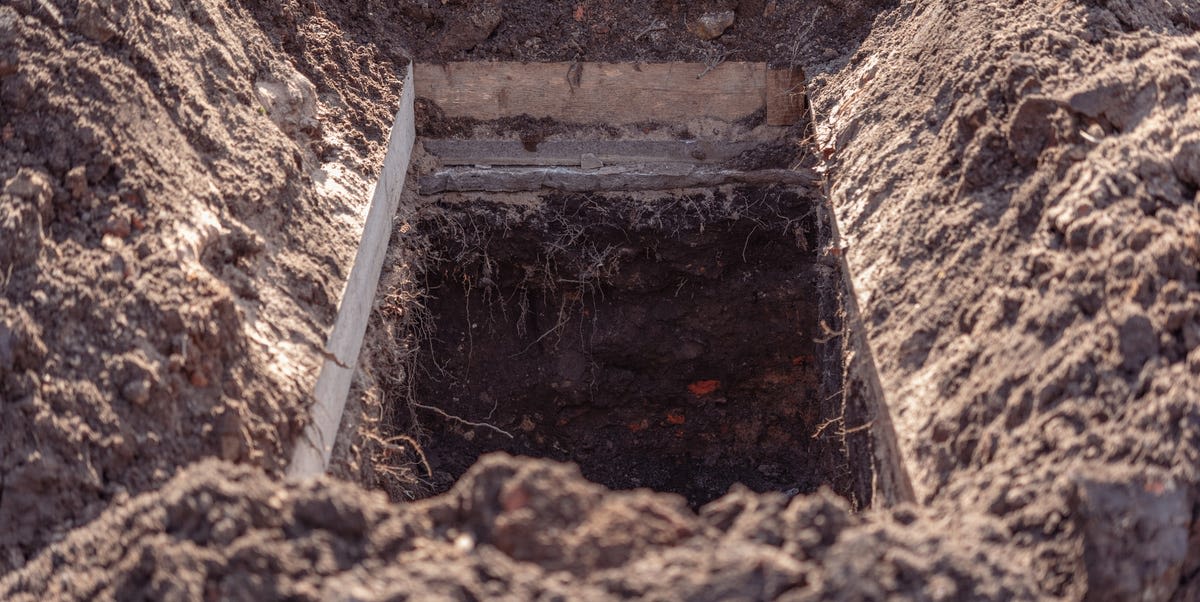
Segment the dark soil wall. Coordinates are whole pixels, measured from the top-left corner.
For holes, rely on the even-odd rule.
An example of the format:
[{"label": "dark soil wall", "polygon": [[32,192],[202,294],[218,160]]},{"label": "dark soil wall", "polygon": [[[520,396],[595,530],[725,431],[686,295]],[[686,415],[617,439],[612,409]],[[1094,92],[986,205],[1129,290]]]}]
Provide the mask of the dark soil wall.
[{"label": "dark soil wall", "polygon": [[484,199],[435,204],[407,235],[427,237],[424,305],[429,312],[415,332],[417,347],[412,398],[396,390],[395,424],[399,432],[419,437],[440,489],[462,474],[483,451],[495,450],[578,462],[587,478],[614,488],[646,487],[683,494],[694,506],[712,500],[738,481],[760,491],[811,492],[824,483],[851,498],[852,473],[869,467],[849,466],[842,440],[838,315],[837,272],[825,254],[830,232],[821,199],[811,191],[770,188],[642,201],[578,195],[545,198],[539,208],[525,211]]}]

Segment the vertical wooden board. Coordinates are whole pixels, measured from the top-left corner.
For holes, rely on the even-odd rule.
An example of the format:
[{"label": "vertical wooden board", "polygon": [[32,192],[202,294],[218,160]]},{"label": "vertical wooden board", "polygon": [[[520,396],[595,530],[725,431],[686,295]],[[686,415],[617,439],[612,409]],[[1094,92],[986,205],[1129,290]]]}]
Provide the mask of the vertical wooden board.
[{"label": "vertical wooden board", "polygon": [[645,121],[683,121],[699,117],[733,121],[747,116],[764,107],[767,69],[764,63],[726,62],[708,71],[707,65],[696,63],[543,63],[462,62],[439,65],[419,63],[415,70],[416,96],[435,102],[446,116],[489,120],[525,114],[583,123],[627,124]]},{"label": "vertical wooden board", "polygon": [[399,109],[390,135],[389,144],[379,179],[375,185],[356,256],[341,297],[336,320],[325,345],[324,356],[314,389],[309,424],[295,443],[287,474],[290,478],[305,478],[323,474],[328,466],[357,362],[392,230],[392,222],[402,193],[415,139],[413,71],[411,65],[406,72]]},{"label": "vertical wooden board", "polygon": [[803,119],[805,110],[805,80],[803,70],[799,67],[787,67],[768,70],[766,76],[766,92],[767,124],[774,126],[788,126],[796,124]]}]

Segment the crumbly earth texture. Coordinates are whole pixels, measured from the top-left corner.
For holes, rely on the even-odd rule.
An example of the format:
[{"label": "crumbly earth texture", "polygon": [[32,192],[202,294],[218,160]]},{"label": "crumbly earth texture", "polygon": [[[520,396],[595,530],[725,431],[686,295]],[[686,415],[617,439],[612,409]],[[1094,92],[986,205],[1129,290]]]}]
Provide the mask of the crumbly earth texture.
[{"label": "crumbly earth texture", "polygon": [[[738,599],[870,599],[901,591],[932,599],[953,599],[968,592],[993,599],[1029,598],[1031,585],[1017,570],[969,561],[1005,537],[995,520],[932,515],[927,509],[907,508],[867,520],[851,513],[844,500],[825,491],[789,503],[783,494],[758,495],[739,488],[697,514],[680,497],[645,491],[611,492],[582,478],[575,466],[496,454],[482,459],[446,495],[398,506],[384,497],[332,479],[282,485],[251,469],[209,459],[188,469],[158,491],[114,508],[89,528],[78,530],[3,583],[5,600],[118,598],[252,600],[266,597],[304,600],[461,599],[563,600],[616,598],[721,600]],[[938,533],[967,529],[977,537],[945,542]]]},{"label": "crumbly earth texture", "polygon": [[[559,3],[464,1],[231,3],[224,0],[10,0],[0,10],[0,598],[310,599],[509,598],[1176,599],[1199,598],[1200,397],[1200,5],[1190,0],[911,0],[896,2],[716,2],[704,10],[735,12],[734,40],[697,42],[691,3],[650,3],[641,12],[599,0]],[[405,55],[441,60],[774,59],[777,50],[807,66],[821,156],[863,322],[919,504],[852,514],[829,494],[786,498],[736,491],[693,514],[673,495],[606,492],[563,465],[497,456],[486,459],[442,497],[401,505],[332,478],[291,485],[276,478],[301,427],[321,342],[330,325],[399,88],[397,73]],[[751,45],[755,19],[774,43]],[[536,22],[566,30],[519,37]]]},{"label": "crumbly earth texture", "polygon": [[87,0],[78,2],[17,1],[0,4],[0,572],[8,572],[111,504],[162,484],[178,467],[211,455],[279,471],[302,424],[321,348],[357,241],[371,173],[375,170],[400,85],[385,61],[335,35],[316,34],[332,27],[317,19],[307,24],[315,40],[288,56],[244,7],[222,1]]}]

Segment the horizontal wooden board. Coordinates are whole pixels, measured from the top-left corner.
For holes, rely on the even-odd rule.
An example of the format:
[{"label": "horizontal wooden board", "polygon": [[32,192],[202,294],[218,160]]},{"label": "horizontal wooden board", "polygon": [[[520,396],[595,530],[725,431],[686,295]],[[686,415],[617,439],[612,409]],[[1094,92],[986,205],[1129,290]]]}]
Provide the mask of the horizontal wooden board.
[{"label": "horizontal wooden board", "polygon": [[580,123],[627,124],[650,121],[666,123],[705,117],[730,122],[746,117],[766,107],[767,66],[763,63],[725,62],[711,69],[700,63],[566,63],[455,62],[444,64],[417,64],[415,72],[416,95],[434,102],[446,116],[491,120],[524,114]]},{"label": "horizontal wooden board", "polygon": [[447,192],[532,192],[542,190],[555,190],[573,192],[594,192],[683,189],[688,188],[704,188],[729,184],[773,185],[778,184],[801,186],[813,185],[820,177],[812,170],[791,170],[775,169],[751,171],[739,171],[707,166],[680,164],[659,164],[605,167],[598,169],[587,169],[568,167],[447,168],[422,177],[418,181],[420,193],[425,195]]},{"label": "horizontal wooden board", "polygon": [[592,154],[604,165],[615,165],[649,163],[681,163],[716,164],[729,161],[763,143],[755,141],[732,142],[695,140],[661,141],[631,140],[598,140],[546,141],[536,144],[536,150],[530,152],[521,141],[499,140],[430,139],[421,141],[425,149],[437,157],[441,164],[447,166],[472,165],[507,166],[580,166],[582,156]]}]

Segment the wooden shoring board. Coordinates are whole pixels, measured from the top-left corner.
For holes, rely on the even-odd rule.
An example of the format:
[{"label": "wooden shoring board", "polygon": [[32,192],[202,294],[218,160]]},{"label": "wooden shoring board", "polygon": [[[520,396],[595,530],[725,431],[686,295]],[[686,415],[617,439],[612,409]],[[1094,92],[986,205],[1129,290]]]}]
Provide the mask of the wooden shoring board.
[{"label": "wooden shoring board", "polygon": [[[798,70],[786,68],[787,74],[768,77],[769,69],[764,62],[724,62],[712,68],[702,63],[577,63],[453,62],[444,64],[416,64],[415,72],[416,96],[434,102],[446,117],[466,117],[484,121],[526,115],[577,123],[632,124],[642,122],[678,123],[701,117],[732,122],[749,116],[761,109],[768,110],[767,122],[773,125],[790,125],[802,116],[792,108],[797,87],[789,83]],[[789,95],[784,99],[768,100],[768,94],[783,90]]]},{"label": "wooden shoring board", "polygon": [[788,126],[796,123],[804,117],[807,111],[806,98],[805,77],[803,71],[800,67],[772,69],[768,71],[766,83],[766,117],[768,125],[777,126]]},{"label": "wooden shoring board", "polygon": [[717,164],[732,160],[764,143],[758,141],[744,142],[732,142],[701,140],[658,141],[636,140],[610,140],[590,141],[586,140],[546,141],[538,143],[535,150],[531,151],[520,141],[502,140],[430,139],[421,141],[426,150],[437,157],[440,164],[447,166],[472,165],[511,166],[580,166],[583,155],[592,155],[604,165],[655,163],[678,163]]},{"label": "wooden shoring board", "polygon": [[413,71],[410,64],[403,86],[399,109],[393,126],[379,179],[374,187],[359,246],[340,300],[336,321],[327,339],[320,370],[313,393],[314,402],[310,410],[310,419],[304,431],[295,443],[287,474],[291,478],[305,478],[320,475],[326,471],[333,449],[361,348],[393,226],[392,221],[398,207],[416,137],[415,130]]},{"label": "wooden shoring board", "polygon": [[742,171],[682,164],[602,167],[598,169],[588,169],[565,167],[447,168],[419,178],[420,193],[424,195],[452,192],[534,192],[542,190],[554,190],[570,192],[614,192],[706,188],[730,184],[810,186],[819,181],[819,175],[811,170],[768,169],[752,171]]}]

